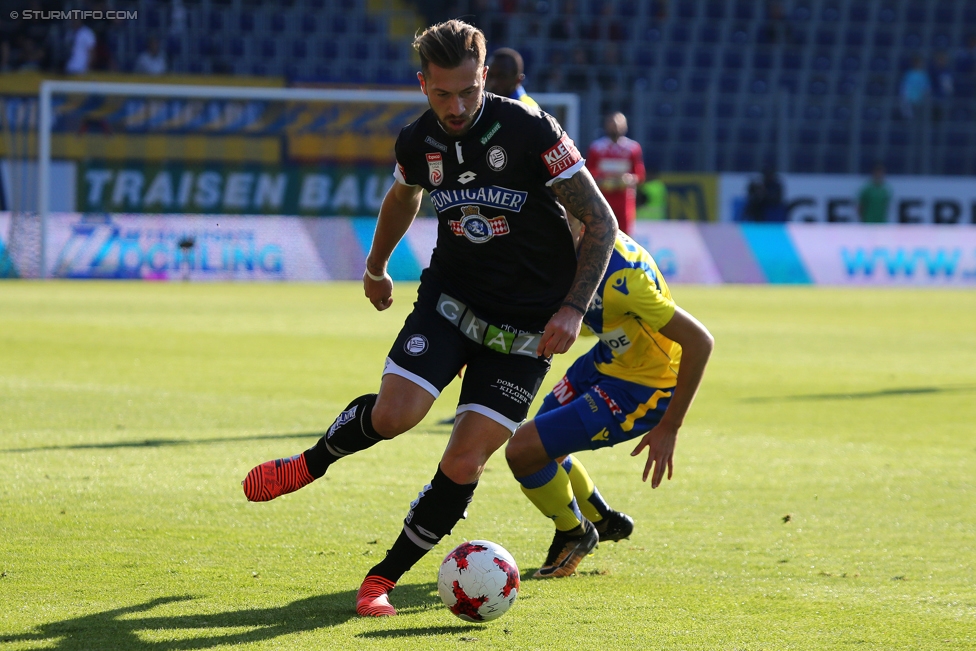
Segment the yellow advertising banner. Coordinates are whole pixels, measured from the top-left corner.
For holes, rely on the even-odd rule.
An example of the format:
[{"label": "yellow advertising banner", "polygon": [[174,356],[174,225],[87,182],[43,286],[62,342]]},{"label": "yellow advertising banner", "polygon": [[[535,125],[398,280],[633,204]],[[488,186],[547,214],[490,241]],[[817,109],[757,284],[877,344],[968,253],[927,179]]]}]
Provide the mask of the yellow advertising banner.
[{"label": "yellow advertising banner", "polygon": [[[706,173],[685,173],[681,174],[662,174],[660,178],[667,188],[665,219],[683,221],[711,222],[718,220],[719,201],[718,188],[718,175]],[[642,219],[648,211],[638,210],[638,218]]]}]

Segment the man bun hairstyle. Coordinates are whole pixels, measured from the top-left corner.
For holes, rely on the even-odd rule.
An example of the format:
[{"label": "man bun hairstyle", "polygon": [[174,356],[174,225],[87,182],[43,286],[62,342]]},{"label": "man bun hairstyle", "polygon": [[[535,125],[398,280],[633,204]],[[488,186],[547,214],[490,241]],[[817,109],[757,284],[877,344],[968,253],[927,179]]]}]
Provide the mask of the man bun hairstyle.
[{"label": "man bun hairstyle", "polygon": [[450,69],[456,68],[469,58],[474,60],[480,65],[484,65],[486,54],[486,38],[481,30],[460,20],[452,19],[447,21],[430,26],[415,38],[413,46],[420,56],[422,71],[426,74],[431,63],[441,68]]}]

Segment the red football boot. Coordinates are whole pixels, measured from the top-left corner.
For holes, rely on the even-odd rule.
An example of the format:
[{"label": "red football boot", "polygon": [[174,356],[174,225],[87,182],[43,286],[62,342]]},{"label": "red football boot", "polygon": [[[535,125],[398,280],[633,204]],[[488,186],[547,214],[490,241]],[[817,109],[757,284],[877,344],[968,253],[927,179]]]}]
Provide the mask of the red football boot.
[{"label": "red football boot", "polygon": [[356,611],[360,616],[369,617],[395,616],[397,613],[394,607],[389,602],[388,593],[394,588],[395,583],[385,578],[377,576],[367,576],[363,582],[357,594],[356,603]]},{"label": "red football boot", "polygon": [[300,454],[292,457],[268,461],[252,469],[242,482],[243,490],[248,500],[254,502],[264,502],[272,500],[282,495],[293,492],[311,483],[315,478],[309,473],[304,456]]}]

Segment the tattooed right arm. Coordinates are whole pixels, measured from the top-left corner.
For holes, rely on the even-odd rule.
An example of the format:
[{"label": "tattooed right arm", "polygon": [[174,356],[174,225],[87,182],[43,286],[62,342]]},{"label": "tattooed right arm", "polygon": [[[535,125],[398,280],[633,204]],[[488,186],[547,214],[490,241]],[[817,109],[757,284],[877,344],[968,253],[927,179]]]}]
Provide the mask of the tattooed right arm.
[{"label": "tattooed right arm", "polygon": [[579,334],[582,318],[606,269],[617,232],[616,219],[589,172],[584,167],[570,178],[553,182],[552,189],[564,207],[586,226],[578,251],[577,270],[569,292],[564,299],[563,305],[550,320],[546,327],[537,350],[538,355],[547,357],[554,353],[563,353],[569,350]]},{"label": "tattooed right arm", "polygon": [[586,227],[579,246],[576,277],[564,301],[584,308],[588,306],[606,269],[617,232],[616,218],[588,170],[584,167],[570,178],[553,183],[552,188],[564,207]]}]

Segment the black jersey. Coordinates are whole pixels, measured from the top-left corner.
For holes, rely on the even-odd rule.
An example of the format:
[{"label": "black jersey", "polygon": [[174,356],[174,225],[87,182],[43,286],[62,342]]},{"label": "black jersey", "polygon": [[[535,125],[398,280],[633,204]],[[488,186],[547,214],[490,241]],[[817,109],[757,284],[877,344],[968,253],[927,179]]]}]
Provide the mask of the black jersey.
[{"label": "black jersey", "polygon": [[424,271],[423,282],[433,282],[487,318],[509,322],[521,328],[541,330],[568,293],[576,270],[576,254],[564,212],[549,185],[557,178],[572,176],[585,163],[573,142],[553,117],[524,103],[486,93],[483,106],[471,129],[459,139],[446,134],[431,109],[402,130],[396,143],[397,181],[427,189],[438,216],[438,234],[429,269]]}]

